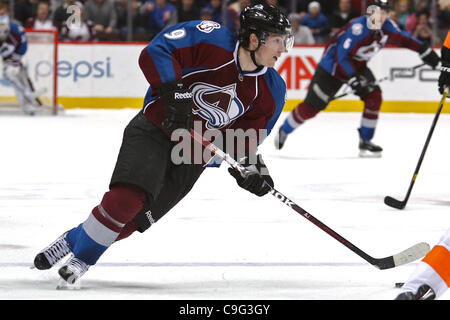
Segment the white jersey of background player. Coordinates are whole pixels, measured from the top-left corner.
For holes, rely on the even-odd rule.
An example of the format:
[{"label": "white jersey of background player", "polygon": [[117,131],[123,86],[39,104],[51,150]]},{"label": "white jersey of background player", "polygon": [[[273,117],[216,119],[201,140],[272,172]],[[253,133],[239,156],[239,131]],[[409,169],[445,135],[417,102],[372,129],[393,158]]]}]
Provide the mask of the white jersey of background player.
[{"label": "white jersey of background player", "polygon": [[7,13],[7,7],[0,4],[0,54],[3,64],[3,76],[13,85],[19,105],[23,111],[27,114],[33,115],[37,107],[42,106],[34,91],[31,81],[28,76],[26,68],[22,65],[22,56],[26,53],[28,44],[27,37],[22,26],[14,22],[11,22]]}]

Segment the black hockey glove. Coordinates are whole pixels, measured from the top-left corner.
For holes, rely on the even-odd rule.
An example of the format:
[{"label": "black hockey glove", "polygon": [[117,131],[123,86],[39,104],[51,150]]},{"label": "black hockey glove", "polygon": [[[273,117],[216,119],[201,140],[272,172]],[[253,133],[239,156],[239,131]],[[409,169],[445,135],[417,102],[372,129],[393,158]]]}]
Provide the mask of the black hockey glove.
[{"label": "black hockey glove", "polygon": [[9,57],[14,53],[15,49],[14,45],[4,42],[0,47],[0,55],[3,59],[7,59]]},{"label": "black hockey glove", "polygon": [[439,87],[439,91],[442,95],[444,92],[444,86],[448,86],[446,87],[450,88],[450,63],[443,63],[441,69],[441,71],[438,82]]},{"label": "black hockey glove", "polygon": [[429,46],[425,44],[423,44],[418,50],[418,51],[423,62],[430,66],[434,69],[436,68],[440,61],[440,58],[433,49]]},{"label": "black hockey glove", "polygon": [[171,133],[177,129],[182,129],[191,130],[193,121],[192,105],[193,107],[192,99],[192,95],[189,90],[183,88],[183,84],[179,82],[175,81],[162,84],[159,89],[159,93],[166,110],[166,118],[162,123],[162,127],[170,133]]},{"label": "black hockey glove", "polygon": [[248,156],[243,158],[239,161],[246,169],[244,176],[237,170],[233,168],[228,169],[229,173],[235,178],[239,186],[244,189],[260,197],[265,195],[274,187],[274,183],[263,160],[261,155],[256,155],[256,163],[251,164]]},{"label": "black hockey glove", "polygon": [[353,77],[348,80],[348,85],[351,87],[353,92],[357,95],[362,97],[363,96],[368,93],[368,85],[369,85],[368,81],[363,75],[359,74],[355,74]]}]

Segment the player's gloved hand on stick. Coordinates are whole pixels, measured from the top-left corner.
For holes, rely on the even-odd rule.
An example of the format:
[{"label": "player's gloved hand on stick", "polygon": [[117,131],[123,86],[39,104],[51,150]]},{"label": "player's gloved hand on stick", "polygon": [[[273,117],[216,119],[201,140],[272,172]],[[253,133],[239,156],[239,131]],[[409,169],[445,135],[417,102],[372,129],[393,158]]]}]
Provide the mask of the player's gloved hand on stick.
[{"label": "player's gloved hand on stick", "polygon": [[418,51],[423,62],[435,69],[440,62],[441,60],[440,58],[433,49],[429,46],[425,44],[423,44],[418,50]]},{"label": "player's gloved hand on stick", "polygon": [[444,86],[448,86],[446,87],[450,88],[450,63],[443,63],[441,68],[441,72],[438,80],[439,90],[439,91],[442,95],[444,92]]},{"label": "player's gloved hand on stick", "polygon": [[348,80],[348,85],[352,88],[353,92],[357,95],[364,95],[364,94],[367,89],[367,84],[368,86],[367,80],[365,77],[359,74],[357,74]]},{"label": "player's gloved hand on stick", "polygon": [[[258,155],[252,159],[247,156],[243,158],[239,161],[246,169],[244,176],[237,170],[230,167],[228,170],[231,175],[235,178],[239,186],[244,189],[260,197],[265,195],[274,187],[274,183],[263,160],[261,155]],[[257,160],[253,163],[251,163],[251,160]]]},{"label": "player's gloved hand on stick", "polygon": [[4,59],[5,59],[11,56],[13,53],[15,49],[14,45],[4,42],[0,47],[0,56]]},{"label": "player's gloved hand on stick", "polygon": [[188,90],[183,88],[183,84],[174,80],[173,82],[163,83],[159,89],[159,93],[166,110],[166,118],[163,122],[162,125],[164,129],[171,133],[177,129],[182,129],[191,130],[193,121],[192,105],[193,105],[191,92]]}]

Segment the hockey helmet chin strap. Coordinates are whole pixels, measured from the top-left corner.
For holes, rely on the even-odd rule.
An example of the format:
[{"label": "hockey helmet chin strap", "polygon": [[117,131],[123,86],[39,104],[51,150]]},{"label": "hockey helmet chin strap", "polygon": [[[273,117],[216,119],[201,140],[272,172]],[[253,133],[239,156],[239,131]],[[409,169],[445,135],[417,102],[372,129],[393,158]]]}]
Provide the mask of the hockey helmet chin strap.
[{"label": "hockey helmet chin strap", "polygon": [[243,48],[250,52],[250,56],[252,61],[257,68],[262,67],[262,65],[258,64],[256,60],[255,53],[261,46],[264,42],[265,44],[265,37],[266,37],[265,33],[262,33],[261,36],[261,40],[259,36],[258,39],[258,46],[256,49],[252,50],[251,50],[247,48]]},{"label": "hockey helmet chin strap", "polygon": [[256,62],[255,53],[259,48],[259,45],[258,48],[255,50],[249,50],[251,59],[252,59],[252,61],[257,68],[261,67],[261,65],[260,65]]}]

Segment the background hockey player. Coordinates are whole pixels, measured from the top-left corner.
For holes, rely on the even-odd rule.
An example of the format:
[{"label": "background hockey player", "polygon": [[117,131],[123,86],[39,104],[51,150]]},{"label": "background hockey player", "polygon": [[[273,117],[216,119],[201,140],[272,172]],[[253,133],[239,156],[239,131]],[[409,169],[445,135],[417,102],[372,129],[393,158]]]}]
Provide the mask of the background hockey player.
[{"label": "background hockey player", "polygon": [[[110,184],[110,189],[84,222],[67,232],[36,256],[34,263],[38,269],[48,269],[70,252],[74,255],[59,270],[60,277],[73,284],[90,266],[95,264],[104,251],[116,241],[127,237],[136,230],[143,231],[162,217],[188,193],[204,170],[204,164],[174,164],[171,158],[171,151],[174,145],[170,138],[172,131],[180,129],[191,129],[193,120],[205,131],[215,131],[222,132],[226,129],[254,129],[264,131],[256,137],[259,144],[269,134],[285,103],[286,84],[273,67],[278,58],[292,46],[291,26],[284,14],[276,7],[265,4],[245,8],[240,17],[241,26],[239,42],[228,29],[213,21],[191,21],[178,24],[163,31],[142,51],[139,61],[142,71],[150,84],[144,103],[144,107],[126,127],[122,144]],[[262,159],[249,144],[241,162],[248,170],[245,176],[229,168],[239,186],[258,196],[267,194],[273,182]],[[253,164],[247,160],[257,158]]]},{"label": "background hockey player", "polygon": [[351,87],[353,91],[364,102],[364,106],[359,133],[360,143],[359,141],[360,156],[376,157],[381,155],[382,148],[371,142],[375,131],[382,101],[382,95],[381,88],[375,83],[376,79],[367,65],[368,61],[381,49],[388,44],[406,48],[419,52],[420,56],[425,63],[435,68],[439,62],[439,57],[430,47],[400,29],[388,17],[389,5],[387,0],[375,0],[368,10],[368,15],[357,18],[351,21],[340,30],[330,41],[326,47],[322,58],[311,81],[308,93],[303,103],[299,104],[289,115],[280,129],[275,140],[276,148],[281,149],[285,143],[288,135],[307,120],[312,118],[325,109],[340,88],[346,83]]},{"label": "background hockey player", "polygon": [[[441,239],[423,259],[418,265],[408,280],[401,288],[401,293],[397,296],[396,300],[430,300],[438,298],[449,288],[450,284],[450,229],[448,229]],[[438,83],[440,94],[444,93],[445,88],[450,88],[450,32],[449,30],[443,46],[441,52],[442,63],[441,72]]]},{"label": "background hockey player", "polygon": [[0,4],[0,55],[2,59],[3,67],[3,75],[11,84],[15,91],[19,106],[20,106],[24,113],[32,115],[41,104],[37,97],[30,79],[29,79],[26,68],[22,65],[22,58],[27,50],[27,37],[22,26],[14,22],[10,21],[8,13],[8,8],[6,4]]}]

